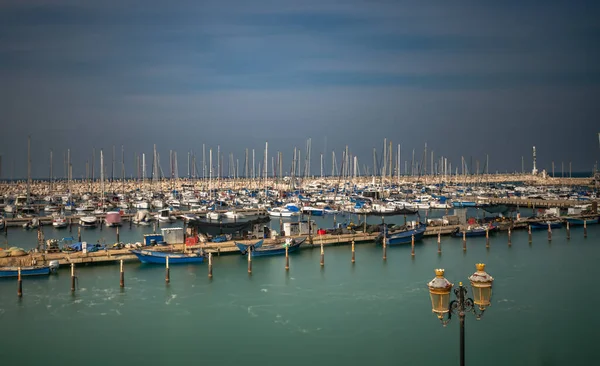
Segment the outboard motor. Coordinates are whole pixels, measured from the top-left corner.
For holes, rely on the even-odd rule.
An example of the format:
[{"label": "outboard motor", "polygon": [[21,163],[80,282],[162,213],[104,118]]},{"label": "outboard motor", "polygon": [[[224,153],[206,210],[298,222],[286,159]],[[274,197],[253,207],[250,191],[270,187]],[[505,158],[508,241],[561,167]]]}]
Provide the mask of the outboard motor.
[{"label": "outboard motor", "polygon": [[51,274],[52,273],[56,273],[58,271],[59,265],[59,261],[57,260],[53,260],[49,262],[49,266]]}]

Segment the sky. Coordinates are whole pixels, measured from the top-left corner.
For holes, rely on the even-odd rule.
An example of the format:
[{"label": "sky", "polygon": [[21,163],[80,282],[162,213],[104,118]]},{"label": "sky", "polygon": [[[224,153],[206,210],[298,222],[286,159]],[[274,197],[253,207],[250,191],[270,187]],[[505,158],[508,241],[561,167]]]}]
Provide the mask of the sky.
[{"label": "sky", "polygon": [[325,171],[330,173],[332,150],[339,160],[346,145],[357,158],[362,173],[373,165],[373,147],[381,159],[384,138],[392,141],[394,153],[401,144],[401,169],[415,150],[416,161],[421,161],[425,142],[436,160],[443,155],[457,168],[463,156],[468,163],[479,161],[481,170],[489,154],[489,171],[521,171],[521,156],[525,157],[525,170],[532,170],[531,148],[536,145],[539,170],[571,163],[573,171],[590,171],[600,156],[598,137],[600,130],[600,4],[596,1],[440,1],[290,0],[147,1],[0,0],[0,153],[2,160],[0,178],[27,176],[27,135],[31,136],[32,177],[48,177],[50,153],[53,149],[55,176],[62,177],[65,149],[72,151],[73,177],[82,177],[95,149],[97,173],[101,148],[107,156],[108,174],[113,144],[119,154],[124,147],[127,175],[136,174],[135,155],[144,152],[150,162],[154,143],[158,147],[162,169],[169,175],[169,150],[177,150],[180,177],[187,175],[187,153],[193,150],[201,166],[202,143],[215,152],[219,145],[226,164],[232,152],[243,170],[245,149],[256,149],[256,162],[263,160],[265,141],[269,143],[269,159],[281,150],[284,170],[289,172],[294,146],[302,150],[303,161],[307,138],[312,138],[312,173],[319,174],[320,153],[325,153]]}]

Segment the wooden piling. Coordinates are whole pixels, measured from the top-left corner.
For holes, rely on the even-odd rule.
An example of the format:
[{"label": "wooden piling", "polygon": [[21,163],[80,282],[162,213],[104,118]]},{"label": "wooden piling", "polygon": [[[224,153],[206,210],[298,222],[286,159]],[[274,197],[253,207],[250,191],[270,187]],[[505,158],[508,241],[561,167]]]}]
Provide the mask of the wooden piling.
[{"label": "wooden piling", "polygon": [[567,240],[570,240],[570,224],[567,220],[566,230],[566,234]]},{"label": "wooden piling", "polygon": [[384,229],[383,242],[383,260],[385,261],[387,258],[387,229],[384,225],[383,231]]},{"label": "wooden piling", "polygon": [[213,275],[212,270],[212,253],[209,253],[208,256],[208,278],[211,279],[212,279]]},{"label": "wooden piling", "polygon": [[74,293],[75,291],[75,264],[73,263],[71,263],[71,292]]},{"label": "wooden piling", "polygon": [[4,236],[7,237],[8,233],[8,226],[6,222],[5,221],[4,230]]},{"label": "wooden piling", "polygon": [[248,250],[248,259],[247,257],[248,265],[248,274],[251,275],[252,273],[252,263],[251,250]]},{"label": "wooden piling", "polygon": [[466,251],[467,250],[466,243],[466,231],[467,230],[463,231],[463,251]]},{"label": "wooden piling", "polygon": [[508,229],[508,246],[510,247],[512,244],[511,235],[512,237],[512,232],[510,226]]},{"label": "wooden piling", "polygon": [[351,263],[355,264],[355,242],[353,239],[351,243],[351,248],[352,254]]},{"label": "wooden piling", "polygon": [[119,243],[120,241],[120,237],[119,228],[117,225],[116,230],[116,243]]},{"label": "wooden piling", "polygon": [[411,256],[414,257],[415,255],[415,241],[414,232],[411,236]]},{"label": "wooden piling", "polygon": [[286,242],[285,249],[285,270],[288,271],[289,269],[289,247]]},{"label": "wooden piling", "polygon": [[489,227],[486,227],[486,248],[489,248],[490,247],[489,236]]},{"label": "wooden piling", "polygon": [[584,220],[584,238],[587,238],[587,220]]},{"label": "wooden piling", "polygon": [[156,234],[156,222],[153,222],[153,234]]},{"label": "wooden piling", "polygon": [[78,229],[78,242],[79,242],[83,241],[81,239],[81,226],[79,226]]},{"label": "wooden piling", "polygon": [[439,233],[438,231],[437,243],[438,245],[438,252],[440,255],[442,251],[441,248],[441,228]]},{"label": "wooden piling", "polygon": [[552,224],[548,223],[548,241],[551,241],[552,239],[552,234],[551,225]]},{"label": "wooden piling", "polygon": [[132,229],[133,217],[132,215],[129,219],[129,229]]},{"label": "wooden piling", "polygon": [[72,230],[72,218],[69,218],[69,231],[71,234]]},{"label": "wooden piling", "polygon": [[528,239],[530,245],[532,242],[532,232],[531,225],[528,225]]},{"label": "wooden piling", "polygon": [[169,284],[170,282],[170,275],[169,260],[169,256],[166,256],[166,275],[165,280],[166,284]]},{"label": "wooden piling", "polygon": [[120,260],[120,288],[124,288],[124,265],[123,260]]},{"label": "wooden piling", "polygon": [[21,267],[18,267],[18,287],[17,294],[20,299],[22,296],[22,282]]},{"label": "wooden piling", "polygon": [[320,245],[321,250],[320,265],[322,267],[324,267],[324,250],[323,243],[321,240],[321,247]]}]

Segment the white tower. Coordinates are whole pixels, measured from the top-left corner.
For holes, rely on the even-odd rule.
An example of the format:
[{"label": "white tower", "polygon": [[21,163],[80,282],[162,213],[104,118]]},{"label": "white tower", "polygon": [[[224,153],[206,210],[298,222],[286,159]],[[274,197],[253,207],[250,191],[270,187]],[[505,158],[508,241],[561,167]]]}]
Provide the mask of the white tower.
[{"label": "white tower", "polygon": [[538,171],[536,167],[536,149],[534,145],[533,147],[533,164],[532,175],[537,175]]}]

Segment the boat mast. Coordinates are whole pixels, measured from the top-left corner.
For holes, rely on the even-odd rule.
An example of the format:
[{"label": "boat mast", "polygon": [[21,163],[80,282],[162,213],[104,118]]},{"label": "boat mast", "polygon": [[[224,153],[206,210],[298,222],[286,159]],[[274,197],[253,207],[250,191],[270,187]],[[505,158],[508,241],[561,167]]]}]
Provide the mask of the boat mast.
[{"label": "boat mast", "polygon": [[28,173],[27,186],[27,190],[26,205],[28,205],[29,204],[30,196],[31,173],[31,166],[30,147],[30,134],[28,137],[27,153],[28,159],[27,157],[28,165],[27,171]]},{"label": "boat mast", "polygon": [[103,149],[100,149],[100,169],[101,183],[100,187],[101,191],[101,201],[102,207],[104,204],[104,166],[103,153]]}]

